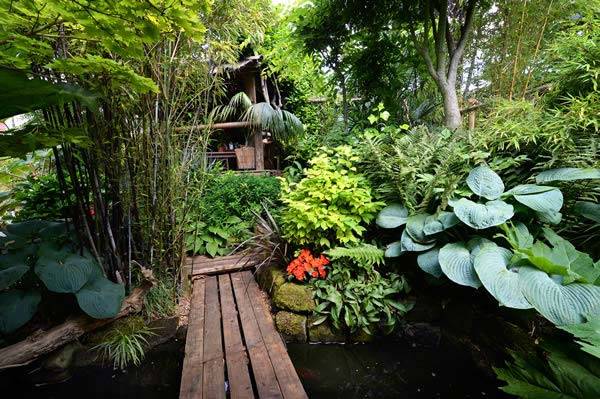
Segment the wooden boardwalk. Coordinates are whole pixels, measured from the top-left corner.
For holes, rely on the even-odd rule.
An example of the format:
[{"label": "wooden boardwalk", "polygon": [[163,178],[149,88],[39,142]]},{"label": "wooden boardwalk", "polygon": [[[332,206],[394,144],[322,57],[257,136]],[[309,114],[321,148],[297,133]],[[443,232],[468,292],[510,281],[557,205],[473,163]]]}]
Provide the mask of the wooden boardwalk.
[{"label": "wooden boardwalk", "polygon": [[221,274],[210,265],[210,274],[194,278],[180,392],[180,399],[247,398],[308,398],[290,359],[283,341],[275,328],[268,304],[265,300],[251,272],[247,271],[230,272],[233,259],[221,264]]}]

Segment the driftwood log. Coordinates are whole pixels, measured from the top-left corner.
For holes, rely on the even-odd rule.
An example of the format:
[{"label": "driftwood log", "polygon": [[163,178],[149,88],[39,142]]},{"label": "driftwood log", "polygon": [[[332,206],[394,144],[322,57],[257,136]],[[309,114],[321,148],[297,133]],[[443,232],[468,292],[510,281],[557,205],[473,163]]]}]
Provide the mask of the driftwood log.
[{"label": "driftwood log", "polygon": [[148,270],[143,270],[144,280],[141,285],[133,289],[130,295],[124,299],[120,312],[112,319],[94,319],[84,315],[69,319],[63,323],[48,330],[35,333],[24,340],[4,348],[0,349],[0,369],[4,369],[22,366],[29,364],[41,356],[49,353],[78,338],[84,334],[109,324],[118,319],[142,310],[145,295],[155,282],[152,272]]}]

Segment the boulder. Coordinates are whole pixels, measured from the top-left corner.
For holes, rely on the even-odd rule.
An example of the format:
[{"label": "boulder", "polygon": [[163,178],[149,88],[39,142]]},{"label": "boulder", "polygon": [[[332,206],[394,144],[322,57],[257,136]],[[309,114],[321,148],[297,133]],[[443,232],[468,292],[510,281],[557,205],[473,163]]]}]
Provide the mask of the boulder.
[{"label": "boulder", "polygon": [[271,265],[260,268],[257,274],[257,280],[260,287],[265,291],[272,295],[278,288],[286,282],[286,274],[279,266],[275,265]]},{"label": "boulder", "polygon": [[329,321],[326,321],[317,325],[312,325],[312,323],[318,318],[314,316],[310,316],[308,319],[308,338],[310,342],[318,343],[342,343],[346,341],[346,337],[344,333],[334,328]]},{"label": "boulder", "polygon": [[272,298],[274,304],[277,308],[294,312],[303,313],[311,313],[315,308],[315,303],[313,297],[313,291],[309,286],[288,282],[279,286],[275,291]]},{"label": "boulder", "polygon": [[306,326],[307,318],[306,316],[284,311],[279,311],[275,316],[276,327],[283,337],[286,342],[300,342],[302,343],[307,341],[307,331]]}]

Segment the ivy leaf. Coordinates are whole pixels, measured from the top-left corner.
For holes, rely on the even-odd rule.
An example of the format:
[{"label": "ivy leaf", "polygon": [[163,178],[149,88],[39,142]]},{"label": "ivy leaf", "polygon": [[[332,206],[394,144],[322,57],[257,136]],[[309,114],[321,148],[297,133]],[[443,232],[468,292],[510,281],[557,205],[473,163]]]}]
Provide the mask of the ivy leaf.
[{"label": "ivy leaf", "polygon": [[499,198],[504,191],[504,184],[499,176],[487,166],[481,165],[471,170],[466,180],[468,186],[474,193],[489,200],[494,200]]}]

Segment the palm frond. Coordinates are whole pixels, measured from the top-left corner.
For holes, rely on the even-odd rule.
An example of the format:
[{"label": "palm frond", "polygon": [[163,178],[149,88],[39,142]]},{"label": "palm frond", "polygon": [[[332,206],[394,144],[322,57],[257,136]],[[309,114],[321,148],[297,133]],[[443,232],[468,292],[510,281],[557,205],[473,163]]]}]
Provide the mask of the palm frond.
[{"label": "palm frond", "polygon": [[243,92],[239,92],[232,97],[229,102],[229,106],[241,111],[245,111],[246,110],[252,106],[252,102],[250,98]]}]

